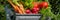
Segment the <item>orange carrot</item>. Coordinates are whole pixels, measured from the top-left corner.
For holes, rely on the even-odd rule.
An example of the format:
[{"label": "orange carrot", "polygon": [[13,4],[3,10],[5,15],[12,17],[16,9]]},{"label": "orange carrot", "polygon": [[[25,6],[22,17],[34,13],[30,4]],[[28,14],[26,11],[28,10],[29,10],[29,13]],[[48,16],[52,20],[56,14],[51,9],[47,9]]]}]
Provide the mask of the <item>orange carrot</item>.
[{"label": "orange carrot", "polygon": [[19,7],[23,12],[24,15],[25,13],[25,12],[24,8],[22,4],[21,3]]},{"label": "orange carrot", "polygon": [[19,8],[23,13],[24,15],[25,13],[24,8],[22,4],[20,4],[16,5],[20,7]]},{"label": "orange carrot", "polygon": [[13,4],[10,0],[7,1],[14,7],[15,11],[17,10],[19,13],[20,14],[22,14],[22,12],[18,7],[18,6]]}]

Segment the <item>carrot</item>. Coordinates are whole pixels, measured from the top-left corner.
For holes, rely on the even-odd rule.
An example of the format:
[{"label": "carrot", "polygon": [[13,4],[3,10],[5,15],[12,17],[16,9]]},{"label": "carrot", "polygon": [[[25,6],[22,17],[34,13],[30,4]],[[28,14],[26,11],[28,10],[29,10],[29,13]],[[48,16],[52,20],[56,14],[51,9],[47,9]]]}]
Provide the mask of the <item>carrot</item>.
[{"label": "carrot", "polygon": [[19,6],[19,8],[23,13],[24,14],[25,14],[24,10],[23,5],[20,5],[17,1],[19,0],[12,0],[15,5]]},{"label": "carrot", "polygon": [[14,7],[15,11],[18,10],[19,14],[22,14],[22,12],[18,7],[18,6],[13,4],[10,0],[7,1]]},{"label": "carrot", "polygon": [[24,8],[22,4],[21,3],[19,7],[23,12],[24,15],[25,13],[25,12]]},{"label": "carrot", "polygon": [[13,0],[13,3],[18,6],[19,6],[19,8],[23,13],[24,14],[25,14],[23,6],[24,5],[20,6],[20,5],[17,1],[19,0]]},{"label": "carrot", "polygon": [[17,6],[19,6],[19,8],[23,13],[24,15],[25,13],[24,8],[22,4],[20,4],[16,3]]}]

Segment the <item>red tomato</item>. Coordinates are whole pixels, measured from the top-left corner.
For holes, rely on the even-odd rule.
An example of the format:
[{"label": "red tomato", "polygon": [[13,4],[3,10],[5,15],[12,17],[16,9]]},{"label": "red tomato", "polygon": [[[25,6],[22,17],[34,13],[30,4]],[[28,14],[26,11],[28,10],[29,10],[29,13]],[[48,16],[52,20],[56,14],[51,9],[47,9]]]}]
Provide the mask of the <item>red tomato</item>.
[{"label": "red tomato", "polygon": [[28,8],[25,12],[28,14],[32,13],[31,12]]},{"label": "red tomato", "polygon": [[48,6],[48,2],[43,2],[39,4],[39,7],[42,8],[44,7],[45,8],[49,7]]}]

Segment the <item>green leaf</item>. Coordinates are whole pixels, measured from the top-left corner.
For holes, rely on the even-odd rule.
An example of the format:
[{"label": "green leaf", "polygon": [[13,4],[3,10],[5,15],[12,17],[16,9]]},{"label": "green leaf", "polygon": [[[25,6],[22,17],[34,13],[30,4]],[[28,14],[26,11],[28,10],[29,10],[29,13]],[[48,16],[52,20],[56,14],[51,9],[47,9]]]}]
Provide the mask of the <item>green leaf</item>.
[{"label": "green leaf", "polygon": [[51,8],[49,7],[46,9],[43,8],[40,10],[41,14],[49,17],[54,18],[56,19],[56,15],[55,15],[51,12]]}]

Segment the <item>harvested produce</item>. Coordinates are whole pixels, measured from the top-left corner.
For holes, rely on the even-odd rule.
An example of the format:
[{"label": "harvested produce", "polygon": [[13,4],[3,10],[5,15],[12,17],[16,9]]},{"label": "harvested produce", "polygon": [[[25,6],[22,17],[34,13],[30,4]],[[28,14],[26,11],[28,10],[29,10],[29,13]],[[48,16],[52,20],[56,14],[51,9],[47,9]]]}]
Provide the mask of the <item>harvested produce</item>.
[{"label": "harvested produce", "polygon": [[26,14],[31,14],[31,13],[30,9],[28,9],[24,12],[26,12]]},{"label": "harvested produce", "polygon": [[32,11],[32,13],[37,14],[38,14],[39,8],[33,8]]},{"label": "harvested produce", "polygon": [[38,6],[39,2],[32,2],[32,3],[34,7],[34,8],[38,8]]},{"label": "harvested produce", "polygon": [[25,13],[24,8],[22,4],[20,3],[22,2],[18,3],[19,0],[12,0],[13,3],[18,6],[20,10],[21,10],[24,15]]},{"label": "harvested produce", "polygon": [[39,5],[40,8],[47,8],[48,6],[48,2],[41,2]]},{"label": "harvested produce", "polygon": [[18,11],[20,15],[21,13],[22,15],[22,11],[18,8],[18,6],[13,4],[11,1],[12,0],[8,0],[9,3],[14,7],[15,11]]}]

